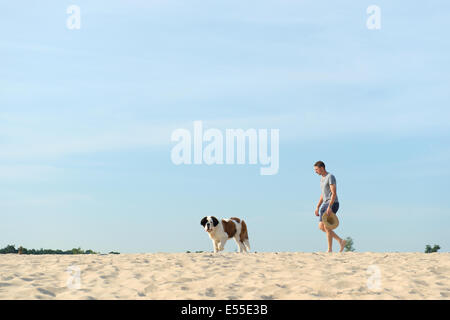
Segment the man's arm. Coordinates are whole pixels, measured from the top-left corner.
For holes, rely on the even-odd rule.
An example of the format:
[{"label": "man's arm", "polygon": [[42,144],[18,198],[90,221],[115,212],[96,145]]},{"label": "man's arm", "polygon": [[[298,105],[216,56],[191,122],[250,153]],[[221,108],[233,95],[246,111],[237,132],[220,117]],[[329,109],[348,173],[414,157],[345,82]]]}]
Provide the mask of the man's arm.
[{"label": "man's arm", "polygon": [[319,209],[323,202],[323,194],[321,194],[318,205],[317,204],[317,209]]},{"label": "man's arm", "polygon": [[331,208],[336,198],[336,184],[330,184],[330,189],[332,194],[328,208],[329,209]]},{"label": "man's arm", "polygon": [[321,194],[319,201],[319,202],[315,211],[315,215],[318,216],[319,216],[319,209],[323,202],[323,195]]}]

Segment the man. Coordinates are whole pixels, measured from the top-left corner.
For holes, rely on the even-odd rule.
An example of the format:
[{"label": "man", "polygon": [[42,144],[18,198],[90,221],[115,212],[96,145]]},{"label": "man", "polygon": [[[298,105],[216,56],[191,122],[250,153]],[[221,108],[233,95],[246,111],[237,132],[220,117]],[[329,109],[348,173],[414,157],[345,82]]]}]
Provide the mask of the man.
[{"label": "man", "polygon": [[316,216],[319,216],[319,212],[320,210],[319,229],[326,233],[328,244],[328,252],[332,252],[332,239],[335,238],[339,242],[340,246],[340,252],[342,252],[345,246],[346,241],[342,239],[332,230],[327,229],[322,221],[322,216],[325,214],[330,215],[332,212],[336,214],[339,208],[339,204],[336,189],[336,180],[334,176],[330,173],[326,171],[324,162],[318,160],[314,165],[315,172],[322,176],[320,183],[322,191],[315,213]]}]

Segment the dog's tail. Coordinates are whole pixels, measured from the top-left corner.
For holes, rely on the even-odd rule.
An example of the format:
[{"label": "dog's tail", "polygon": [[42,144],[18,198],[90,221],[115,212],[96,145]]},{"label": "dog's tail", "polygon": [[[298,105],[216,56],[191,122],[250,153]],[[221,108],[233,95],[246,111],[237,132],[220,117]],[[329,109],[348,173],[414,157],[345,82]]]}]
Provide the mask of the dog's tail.
[{"label": "dog's tail", "polygon": [[241,221],[241,226],[240,241],[244,244],[248,251],[250,251],[250,245],[249,241],[247,228],[246,224],[244,220]]}]

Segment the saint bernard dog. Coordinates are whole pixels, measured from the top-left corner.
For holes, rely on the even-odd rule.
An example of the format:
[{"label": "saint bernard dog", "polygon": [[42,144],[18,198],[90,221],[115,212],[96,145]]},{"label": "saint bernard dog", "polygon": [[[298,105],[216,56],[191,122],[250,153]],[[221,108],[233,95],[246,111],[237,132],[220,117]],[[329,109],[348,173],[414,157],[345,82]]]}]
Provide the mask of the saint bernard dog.
[{"label": "saint bernard dog", "polygon": [[224,250],[225,243],[229,239],[234,238],[239,248],[239,252],[246,252],[250,251],[250,245],[248,236],[246,223],[242,220],[238,218],[234,217],[227,219],[222,219],[220,222],[215,216],[208,216],[201,219],[201,224],[209,235],[212,240],[214,249],[214,253]]}]

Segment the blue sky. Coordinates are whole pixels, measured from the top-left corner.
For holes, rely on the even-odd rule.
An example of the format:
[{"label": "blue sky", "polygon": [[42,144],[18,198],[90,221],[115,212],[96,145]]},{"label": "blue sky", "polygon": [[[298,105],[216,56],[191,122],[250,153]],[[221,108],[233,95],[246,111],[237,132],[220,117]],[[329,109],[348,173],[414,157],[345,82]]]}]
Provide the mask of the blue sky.
[{"label": "blue sky", "polygon": [[[450,238],[445,222],[450,212],[447,196],[450,173],[450,37],[450,4],[446,1],[411,2],[391,1],[302,1],[298,0],[242,1],[174,1],[170,0],[1,2],[0,10],[0,247],[13,244],[31,248],[81,248],[107,252],[179,252],[212,249],[211,242],[199,223],[203,216],[240,217],[247,221],[253,251],[326,251],[326,236],[318,229],[314,210],[320,195],[319,178],[313,171],[314,161],[323,160],[337,179],[341,224],[336,231],[341,237],[353,237],[356,251],[423,251],[426,244],[439,244],[448,253]],[[202,120],[205,128],[272,128],[280,130],[280,167],[277,175],[259,176],[259,165],[174,165],[171,161],[171,132],[178,128],[192,129],[194,120]],[[367,7],[374,4],[381,8],[381,30],[366,29]],[[81,8],[81,30],[68,30],[66,8],[74,4]],[[236,245],[230,241],[225,250],[234,251]]]}]

